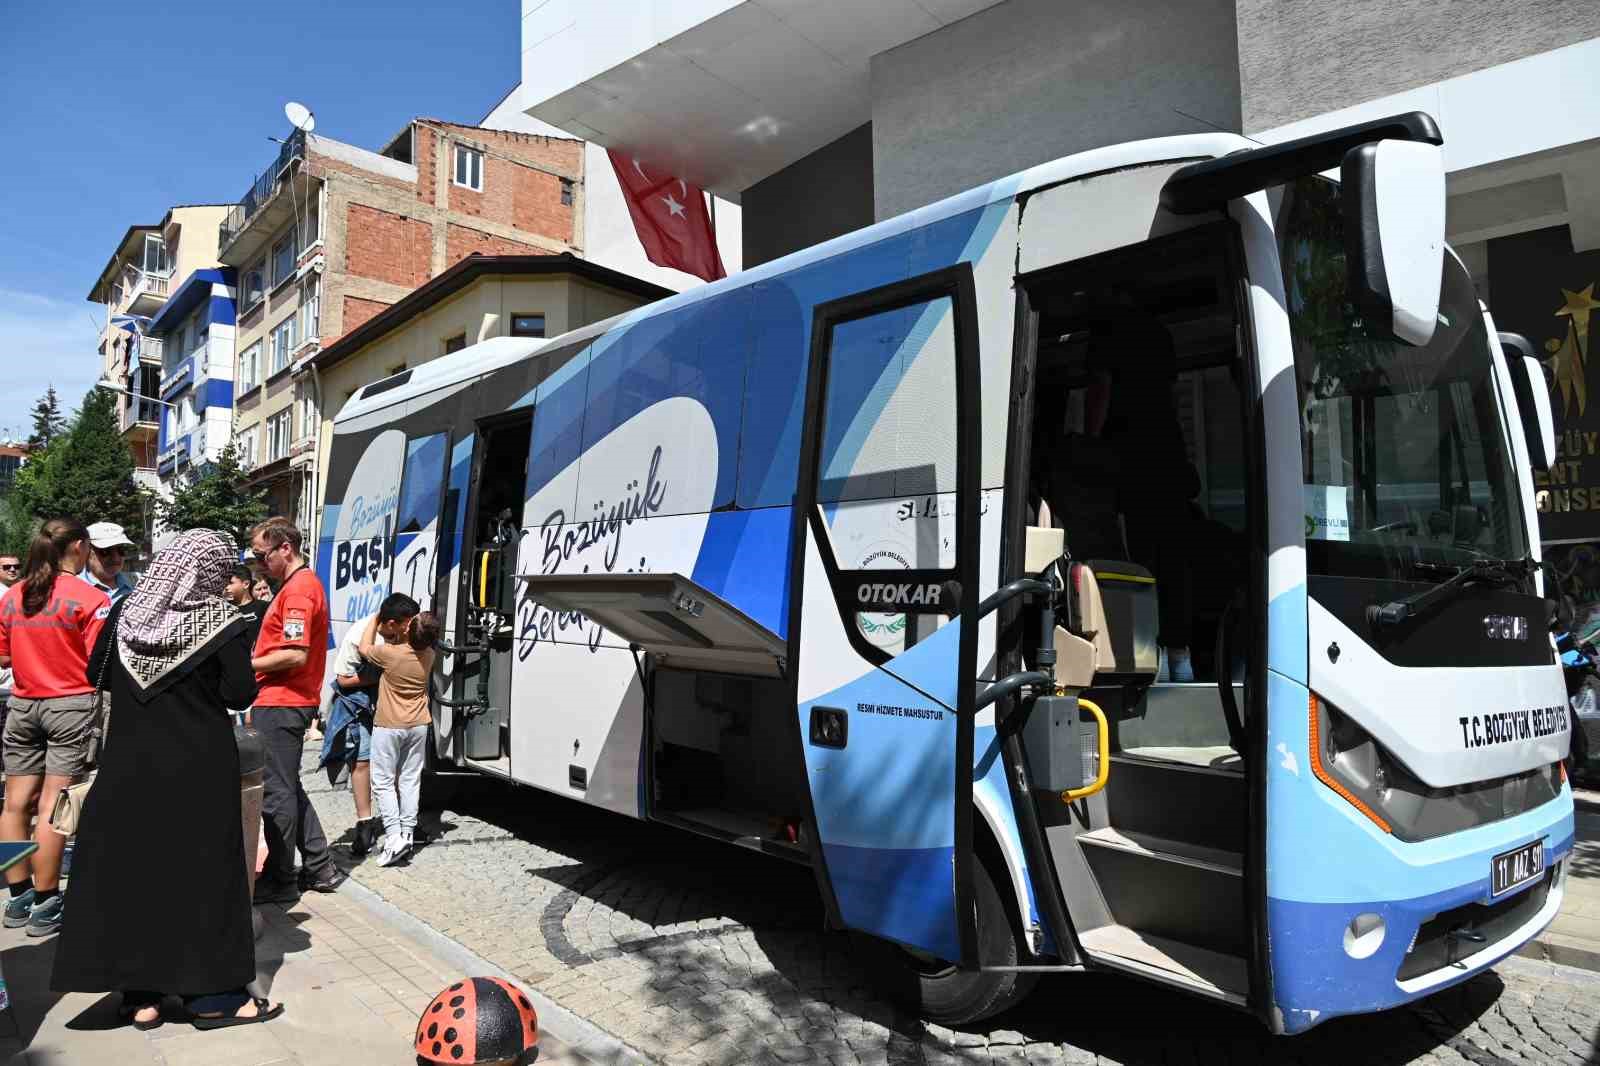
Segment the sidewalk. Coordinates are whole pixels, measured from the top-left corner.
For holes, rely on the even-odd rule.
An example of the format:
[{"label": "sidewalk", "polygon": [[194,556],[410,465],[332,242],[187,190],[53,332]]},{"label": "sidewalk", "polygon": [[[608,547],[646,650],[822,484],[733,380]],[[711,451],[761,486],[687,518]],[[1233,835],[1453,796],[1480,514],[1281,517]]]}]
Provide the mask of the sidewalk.
[{"label": "sidewalk", "polygon": [[[285,1014],[272,1022],[208,1032],[173,1022],[144,1034],[118,1020],[116,995],[75,994],[62,997],[48,991],[55,939],[29,940],[22,930],[0,930],[0,964],[10,996],[10,1009],[0,1013],[0,1061],[26,1066],[395,1066],[416,1061],[411,1043],[417,1018],[436,992],[465,975],[459,956],[453,962],[388,916],[358,888],[330,895],[306,894],[297,905],[260,907],[268,927],[257,945],[258,983],[286,1006]],[[546,1032],[541,1014],[540,1066],[571,1066],[591,1062]]]},{"label": "sidewalk", "polygon": [[1519,953],[1525,956],[1600,972],[1600,791],[1574,788],[1576,841],[1570,858],[1565,898],[1561,911],[1549,927]]}]

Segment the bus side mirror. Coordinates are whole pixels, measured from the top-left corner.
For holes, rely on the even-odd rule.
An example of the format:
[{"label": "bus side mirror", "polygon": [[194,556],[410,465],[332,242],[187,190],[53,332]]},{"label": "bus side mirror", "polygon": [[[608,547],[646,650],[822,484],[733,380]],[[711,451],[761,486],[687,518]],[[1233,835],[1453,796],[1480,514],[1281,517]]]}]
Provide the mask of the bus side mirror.
[{"label": "bus side mirror", "polygon": [[1382,140],[1354,147],[1342,158],[1341,173],[1348,293],[1370,332],[1420,346],[1430,342],[1437,324],[1443,266],[1445,211],[1445,189],[1442,147],[1416,141]]},{"label": "bus side mirror", "polygon": [[1530,465],[1536,470],[1548,471],[1555,462],[1555,432],[1548,388],[1542,367],[1530,342],[1519,334],[1500,331],[1497,337],[1504,354],[1527,446]]}]

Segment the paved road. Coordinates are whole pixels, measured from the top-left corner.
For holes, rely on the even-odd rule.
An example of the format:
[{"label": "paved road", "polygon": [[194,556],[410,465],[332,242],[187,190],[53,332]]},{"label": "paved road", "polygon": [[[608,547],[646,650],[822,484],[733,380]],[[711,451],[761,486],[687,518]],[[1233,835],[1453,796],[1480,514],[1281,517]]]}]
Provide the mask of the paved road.
[{"label": "paved road", "polygon": [[[658,1061],[679,1064],[1024,1062],[1033,1063],[1276,1063],[1583,1064],[1600,1062],[1600,975],[1520,959],[1412,1008],[1366,1018],[1334,1020],[1298,1039],[1270,1038],[1251,1017],[1131,980],[1097,974],[1048,978],[1030,999],[1005,1016],[955,1031],[925,1025],[881,1000],[872,986],[866,952],[848,935],[826,932],[809,870],[679,832],[596,812],[564,800],[484,780],[424,797],[424,826],[442,833],[404,866],[383,870],[370,859],[355,867],[358,881]],[[307,778],[307,785],[344,862],[353,816],[348,792],[331,793],[321,778]]]}]

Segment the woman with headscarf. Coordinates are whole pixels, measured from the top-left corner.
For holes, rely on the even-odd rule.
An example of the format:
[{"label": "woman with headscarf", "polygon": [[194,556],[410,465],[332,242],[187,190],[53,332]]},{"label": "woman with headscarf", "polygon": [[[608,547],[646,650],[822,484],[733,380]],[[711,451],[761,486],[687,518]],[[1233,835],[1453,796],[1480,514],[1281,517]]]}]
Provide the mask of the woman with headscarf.
[{"label": "woman with headscarf", "polygon": [[182,996],[186,1019],[202,1030],[271,1020],[283,1010],[245,991],[256,970],[250,892],[246,881],[238,753],[228,709],[249,707],[256,693],[245,618],[223,595],[238,553],[231,539],[211,530],[190,530],[157,553],[137,589],[114,607],[87,666],[110,697],[110,715],[97,778],[88,796],[77,833],[75,872],[66,893],[74,918],[59,940],[51,986],[59,992],[122,991],[122,1012],[141,1030],[161,1024],[164,997]]}]

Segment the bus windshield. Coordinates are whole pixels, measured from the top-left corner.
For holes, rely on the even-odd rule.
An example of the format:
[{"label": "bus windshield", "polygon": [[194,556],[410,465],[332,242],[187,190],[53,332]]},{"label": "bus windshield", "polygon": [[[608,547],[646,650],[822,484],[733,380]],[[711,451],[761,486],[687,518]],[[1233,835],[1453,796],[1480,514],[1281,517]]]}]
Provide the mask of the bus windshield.
[{"label": "bus windshield", "polygon": [[1340,186],[1333,181],[1311,176],[1282,187],[1276,227],[1292,334],[1301,414],[1301,449],[1308,575],[1438,581],[1437,567],[1464,566],[1478,559],[1522,560],[1529,552],[1519,487],[1509,450],[1506,419],[1495,387],[1487,332],[1471,280],[1453,255],[1445,255],[1438,325],[1430,343],[1419,348],[1371,335],[1347,297]]}]

